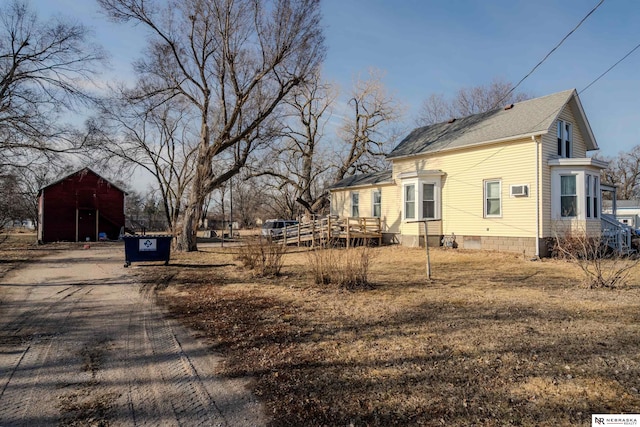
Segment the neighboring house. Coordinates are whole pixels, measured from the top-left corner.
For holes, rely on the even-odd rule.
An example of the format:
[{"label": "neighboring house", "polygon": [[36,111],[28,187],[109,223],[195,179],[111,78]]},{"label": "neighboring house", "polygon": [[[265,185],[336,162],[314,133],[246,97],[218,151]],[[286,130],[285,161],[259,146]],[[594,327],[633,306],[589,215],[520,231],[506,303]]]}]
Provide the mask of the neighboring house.
[{"label": "neighboring house", "polygon": [[[616,200],[615,209],[615,218],[620,222],[635,229],[640,229],[640,200]],[[603,200],[603,212],[609,214],[614,214],[613,209],[613,204],[611,200]]]},{"label": "neighboring house", "polygon": [[407,136],[387,157],[392,170],[346,178],[331,187],[331,214],[343,217],[381,217],[385,236],[410,247],[424,243],[423,224],[414,221],[428,219],[428,244],[439,244],[444,236],[455,235],[457,246],[464,248],[512,251],[534,255],[547,255],[547,239],[569,228],[599,233],[601,229],[600,217],[601,211],[600,170],[607,166],[606,162],[587,157],[587,152],[599,149],[576,91],[570,90],[514,104],[488,112],[416,129]]},{"label": "neighboring house", "polygon": [[38,196],[39,215],[38,234],[38,240],[44,243],[59,241],[95,241],[100,238],[117,239],[125,224],[124,205],[124,197],[126,193],[115,185],[88,168],[84,168],[40,189]]}]

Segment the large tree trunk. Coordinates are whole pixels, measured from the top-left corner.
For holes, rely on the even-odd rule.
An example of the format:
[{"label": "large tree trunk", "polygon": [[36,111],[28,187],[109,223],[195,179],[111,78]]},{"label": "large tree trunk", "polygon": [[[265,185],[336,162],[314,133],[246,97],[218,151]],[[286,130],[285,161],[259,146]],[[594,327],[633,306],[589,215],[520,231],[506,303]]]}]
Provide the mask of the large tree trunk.
[{"label": "large tree trunk", "polygon": [[[209,183],[212,176],[212,154],[210,144],[210,134],[206,114],[207,109],[204,109],[205,113],[202,118],[198,157],[197,156],[196,170],[193,182],[187,203],[183,211],[182,220],[182,231],[177,237],[176,246],[175,250],[188,252],[197,251],[197,232],[204,202],[208,194]],[[208,107],[208,102],[205,102],[205,107]]]}]

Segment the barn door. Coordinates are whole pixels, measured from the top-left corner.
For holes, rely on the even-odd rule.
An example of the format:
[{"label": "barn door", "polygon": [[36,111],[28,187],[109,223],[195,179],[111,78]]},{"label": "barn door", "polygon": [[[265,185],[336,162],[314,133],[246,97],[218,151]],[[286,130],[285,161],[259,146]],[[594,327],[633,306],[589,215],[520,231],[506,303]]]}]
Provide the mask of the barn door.
[{"label": "barn door", "polygon": [[86,241],[88,236],[90,241],[96,241],[96,209],[78,209],[78,241]]}]

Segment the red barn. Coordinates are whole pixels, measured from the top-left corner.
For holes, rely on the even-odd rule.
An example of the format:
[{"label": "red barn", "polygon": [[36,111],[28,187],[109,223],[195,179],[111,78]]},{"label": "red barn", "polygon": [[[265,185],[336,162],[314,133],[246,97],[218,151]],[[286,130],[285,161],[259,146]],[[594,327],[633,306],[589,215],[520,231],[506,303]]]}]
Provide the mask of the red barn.
[{"label": "red barn", "polygon": [[85,168],[40,189],[38,196],[39,215],[38,234],[38,240],[44,243],[59,241],[95,241],[100,238],[117,239],[125,224],[124,205],[125,192],[90,169]]}]

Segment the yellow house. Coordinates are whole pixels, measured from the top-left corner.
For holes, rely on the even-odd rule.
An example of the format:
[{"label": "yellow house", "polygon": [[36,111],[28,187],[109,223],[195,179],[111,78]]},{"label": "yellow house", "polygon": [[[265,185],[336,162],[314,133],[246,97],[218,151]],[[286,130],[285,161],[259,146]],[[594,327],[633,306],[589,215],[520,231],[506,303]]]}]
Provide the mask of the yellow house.
[{"label": "yellow house", "polygon": [[524,252],[528,255],[546,256],[547,242],[559,229],[574,228],[601,232],[601,207],[600,170],[607,167],[606,162],[587,157],[587,152],[599,149],[576,91],[568,90],[475,115],[416,129],[409,134],[387,157],[391,164],[390,170],[373,174],[353,176],[340,181],[331,188],[331,214],[343,217],[381,217],[385,238],[409,246],[424,244],[423,220],[428,220],[428,244],[433,245],[454,239],[457,245],[463,248]]}]

